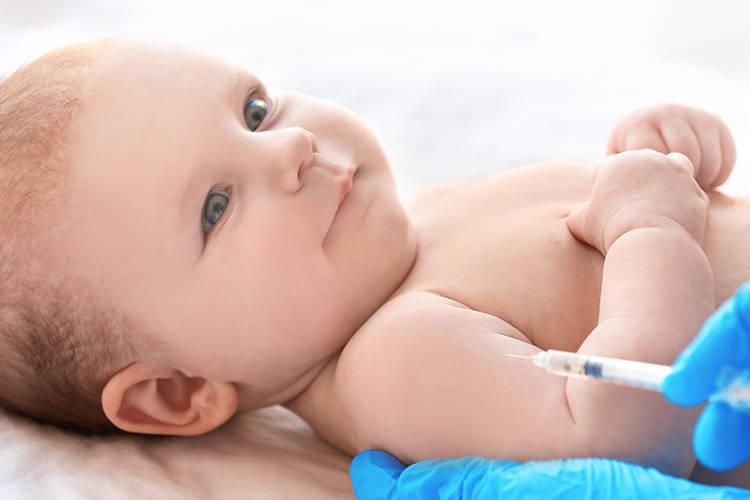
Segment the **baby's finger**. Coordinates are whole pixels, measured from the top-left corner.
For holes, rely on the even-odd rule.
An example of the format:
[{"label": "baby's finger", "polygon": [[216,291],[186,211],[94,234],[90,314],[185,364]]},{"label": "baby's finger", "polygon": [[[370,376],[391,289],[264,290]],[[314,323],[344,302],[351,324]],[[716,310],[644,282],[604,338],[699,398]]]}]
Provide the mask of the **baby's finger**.
[{"label": "baby's finger", "polygon": [[618,124],[613,130],[610,135],[608,142],[606,154],[607,156],[619,153],[623,151],[624,141],[624,137],[629,129],[621,124]]},{"label": "baby's finger", "polygon": [[666,155],[671,159],[690,171],[693,176],[695,176],[695,168],[693,164],[689,158],[683,154],[678,152],[673,152]]},{"label": "baby's finger", "polygon": [[583,237],[583,217],[589,202],[580,204],[571,210],[566,220],[567,225],[574,237],[581,241],[586,241]]},{"label": "baby's finger", "polygon": [[599,249],[603,254],[603,251],[600,244],[592,237],[591,232],[590,224],[588,220],[590,216],[589,211],[590,201],[587,201],[575,207],[569,214],[566,220],[567,225],[570,231],[576,239],[593,247]]},{"label": "baby's finger", "polygon": [[661,126],[662,135],[667,145],[669,152],[677,152],[686,155],[692,163],[693,167],[700,172],[702,158],[700,145],[696,135],[688,123],[684,120],[672,119],[668,119],[663,122]]},{"label": "baby's finger", "polygon": [[710,186],[716,187],[724,183],[730,175],[734,167],[736,160],[736,147],[731,133],[728,128],[725,126],[720,129],[720,144],[722,155],[722,160],[721,169],[719,173]]},{"label": "baby's finger", "polygon": [[696,179],[701,187],[707,188],[713,184],[720,171],[722,162],[721,142],[719,130],[706,130],[698,136],[699,141],[702,154],[702,161],[700,165]]},{"label": "baby's finger", "polygon": [[610,136],[608,143],[607,152],[608,156],[631,150],[648,148],[667,153],[666,147],[659,133],[651,124],[643,123],[633,124],[633,119],[626,119],[614,129]]},{"label": "baby's finger", "polygon": [[661,153],[666,154],[670,152],[660,132],[651,124],[644,124],[626,135],[623,151],[627,151],[643,149],[652,149]]}]

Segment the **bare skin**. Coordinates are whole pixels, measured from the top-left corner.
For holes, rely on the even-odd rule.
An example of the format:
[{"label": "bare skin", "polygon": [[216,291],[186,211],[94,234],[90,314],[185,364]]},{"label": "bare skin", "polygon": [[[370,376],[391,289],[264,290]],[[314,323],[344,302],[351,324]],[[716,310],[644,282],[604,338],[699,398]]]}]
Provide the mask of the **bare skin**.
[{"label": "bare skin", "polygon": [[135,315],[166,346],[157,352],[147,352],[120,369],[105,386],[101,402],[108,417],[123,430],[142,433],[191,435],[209,432],[237,413],[280,403],[299,394],[401,282],[413,263],[416,246],[413,230],[398,198],[388,162],[373,134],[355,115],[337,104],[301,94],[270,90],[248,69],[190,48],[117,38],[94,70],[77,131],[70,201],[49,233],[50,252],[61,272]]},{"label": "bare skin", "polygon": [[[539,369],[504,356],[505,352],[527,354],[549,348],[669,364],[698,331],[703,321],[750,276],[749,248],[750,206],[746,199],[733,199],[711,188],[727,177],[735,159],[730,136],[724,163],[698,164],[694,174],[710,191],[707,198],[694,181],[680,189],[672,180],[628,187],[628,180],[680,161],[692,169],[691,162],[639,151],[609,157],[607,169],[623,168],[626,175],[593,182],[597,167],[569,162],[549,162],[507,171],[483,181],[439,188],[415,201],[408,210],[418,235],[419,253],[411,273],[391,299],[360,330],[305,394],[290,403],[328,440],[352,455],[368,448],[385,449],[406,462],[449,456],[478,455],[523,461],[578,456],[606,456],[655,467],[675,475],[688,476],[695,465],[689,438],[699,410],[671,407],[661,396],[640,391],[563,379],[541,373]],[[665,228],[651,219],[658,207],[646,208],[648,231],[635,231],[642,226],[636,222],[604,244],[598,232],[582,223],[584,209],[590,217],[607,212],[601,200],[593,209],[583,204],[597,192],[607,192],[603,200],[618,199],[631,188],[636,207],[650,198],[684,223]],[[705,134],[713,135],[724,125],[706,114]],[[671,211],[686,199],[693,200],[681,219]],[[694,109],[670,108],[670,120]],[[630,160],[646,168],[634,173]],[[610,216],[602,215],[598,225],[603,226]]]},{"label": "bare skin", "polygon": [[[388,450],[406,462],[442,456],[483,455],[521,460],[594,455],[625,459],[685,475],[693,465],[688,436],[697,411],[670,407],[657,395],[607,386],[568,382],[503,355],[553,348],[670,364],[697,331],[702,321],[750,275],[748,203],[712,192],[710,208],[691,176],[656,177],[649,198],[658,203],[661,188],[691,215],[648,231],[650,213],[628,208],[625,213],[637,214],[612,242],[597,237],[612,217],[568,216],[598,192],[593,165],[553,162],[511,170],[483,181],[426,190],[404,210],[397,198],[388,163],[374,136],[353,114],[332,103],[299,94],[268,91],[251,72],[208,55],[176,47],[118,39],[96,69],[79,126],[71,200],[48,237],[61,271],[117,302],[146,323],[166,347],[133,360],[111,377],[102,394],[103,409],[113,423],[125,431],[158,434],[195,435],[215,429],[236,413],[282,402],[301,415],[326,439],[349,454],[371,447]],[[735,160],[710,152],[723,147],[720,122],[704,116],[699,143],[700,160],[686,147],[698,181],[708,189],[725,179]],[[682,161],[652,152],[610,156],[633,171],[642,164],[658,169]],[[644,185],[606,196],[590,214],[605,214],[616,200],[631,206]],[[214,222],[200,219],[208,197],[232,188]],[[247,103],[263,100],[271,111],[249,129]],[[625,149],[660,149],[646,132],[641,140],[632,139]],[[609,319],[624,316],[636,321],[623,326]],[[688,120],[687,111],[677,107],[678,122]],[[643,168],[636,177],[645,183],[651,178]]]}]

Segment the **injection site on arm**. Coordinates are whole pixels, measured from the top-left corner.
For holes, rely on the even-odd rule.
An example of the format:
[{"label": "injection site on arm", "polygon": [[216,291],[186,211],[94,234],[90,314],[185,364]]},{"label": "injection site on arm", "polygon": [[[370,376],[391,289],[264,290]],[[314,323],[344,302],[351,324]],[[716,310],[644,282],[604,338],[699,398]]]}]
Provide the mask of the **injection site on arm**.
[{"label": "injection site on arm", "polygon": [[[645,150],[625,153],[607,158],[597,173],[590,202],[570,214],[568,224],[575,235],[596,248],[605,256],[598,325],[581,345],[578,353],[669,365],[693,338],[715,307],[713,272],[701,245],[705,230],[708,199],[694,180],[692,164],[682,155],[665,155]],[[690,433],[698,411],[672,407],[658,394],[606,384],[592,384],[582,380],[568,379],[567,392],[574,418],[599,445],[594,454],[639,462],[638,451],[630,444],[644,441],[661,444],[651,447],[656,456],[644,457],[649,464],[656,464],[664,471],[679,475],[688,473],[694,462],[690,449]]]}]

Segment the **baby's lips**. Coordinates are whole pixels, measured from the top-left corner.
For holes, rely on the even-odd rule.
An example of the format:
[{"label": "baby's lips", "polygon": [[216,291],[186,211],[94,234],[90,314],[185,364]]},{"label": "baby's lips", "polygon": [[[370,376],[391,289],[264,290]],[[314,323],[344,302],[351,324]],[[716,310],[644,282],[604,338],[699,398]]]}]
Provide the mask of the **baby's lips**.
[{"label": "baby's lips", "polygon": [[351,163],[339,158],[317,152],[313,154],[312,160],[310,163],[310,167],[318,167],[331,173],[348,177],[352,177],[356,168]]},{"label": "baby's lips", "polygon": [[315,153],[312,160],[308,168],[317,167],[338,177],[342,180],[341,187],[340,197],[339,204],[352,188],[354,174],[356,171],[356,167],[345,161],[339,161],[335,158],[327,155],[323,155],[319,153]]}]

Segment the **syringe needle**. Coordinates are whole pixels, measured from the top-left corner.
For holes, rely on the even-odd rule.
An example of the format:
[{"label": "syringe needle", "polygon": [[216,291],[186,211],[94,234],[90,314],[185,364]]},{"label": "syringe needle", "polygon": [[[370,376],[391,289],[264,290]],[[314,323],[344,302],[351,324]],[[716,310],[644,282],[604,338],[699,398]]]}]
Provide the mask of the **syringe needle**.
[{"label": "syringe needle", "polygon": [[520,359],[531,360],[533,359],[533,356],[527,355],[522,355],[512,354],[506,353],[507,358],[508,357]]}]

